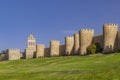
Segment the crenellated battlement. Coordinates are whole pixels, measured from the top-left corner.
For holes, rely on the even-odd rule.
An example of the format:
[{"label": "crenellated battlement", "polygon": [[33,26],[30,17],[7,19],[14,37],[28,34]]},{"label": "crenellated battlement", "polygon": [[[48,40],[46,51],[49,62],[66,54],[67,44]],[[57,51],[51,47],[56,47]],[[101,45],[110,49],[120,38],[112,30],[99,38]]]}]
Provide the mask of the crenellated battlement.
[{"label": "crenellated battlement", "polygon": [[60,41],[56,40],[51,40],[50,43],[60,43]]},{"label": "crenellated battlement", "polygon": [[77,34],[79,37],[79,33],[75,33],[74,36],[74,38]]},{"label": "crenellated battlement", "polygon": [[118,24],[104,24],[103,26],[105,27],[103,28],[112,29],[115,30],[113,29],[118,29]]},{"label": "crenellated battlement", "polygon": [[94,32],[94,29],[81,29],[80,32],[86,32],[84,33],[90,32]]},{"label": "crenellated battlement", "polygon": [[72,36],[67,36],[64,38],[69,39],[74,39],[74,37]]},{"label": "crenellated battlement", "polygon": [[114,24],[108,23],[110,24],[105,23],[104,26],[118,26],[118,24]]}]

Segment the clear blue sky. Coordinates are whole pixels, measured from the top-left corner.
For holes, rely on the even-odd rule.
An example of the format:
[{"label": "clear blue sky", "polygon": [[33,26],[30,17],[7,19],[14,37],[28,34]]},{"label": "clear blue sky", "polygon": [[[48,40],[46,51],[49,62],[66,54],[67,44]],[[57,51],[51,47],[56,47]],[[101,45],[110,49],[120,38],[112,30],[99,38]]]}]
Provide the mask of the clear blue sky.
[{"label": "clear blue sky", "polygon": [[62,44],[63,42],[64,44],[64,37],[68,35],[69,36],[78,31],[82,28],[94,28],[95,32],[95,34],[102,34],[102,25],[105,23],[116,23],[120,24],[120,0],[0,0],[0,51],[4,50],[2,49],[13,48],[20,48],[22,51],[26,46],[26,39],[31,32],[34,34],[37,39],[37,43],[41,43],[46,45],[47,47],[49,44],[49,40],[60,40]]}]

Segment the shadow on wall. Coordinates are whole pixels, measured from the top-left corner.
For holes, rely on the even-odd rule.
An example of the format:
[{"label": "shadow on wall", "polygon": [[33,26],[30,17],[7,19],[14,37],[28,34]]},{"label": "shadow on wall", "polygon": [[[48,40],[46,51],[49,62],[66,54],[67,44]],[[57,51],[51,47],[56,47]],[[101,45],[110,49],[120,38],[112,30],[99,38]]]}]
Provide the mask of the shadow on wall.
[{"label": "shadow on wall", "polygon": [[0,61],[2,61],[7,60],[6,55],[7,54],[0,54]]}]

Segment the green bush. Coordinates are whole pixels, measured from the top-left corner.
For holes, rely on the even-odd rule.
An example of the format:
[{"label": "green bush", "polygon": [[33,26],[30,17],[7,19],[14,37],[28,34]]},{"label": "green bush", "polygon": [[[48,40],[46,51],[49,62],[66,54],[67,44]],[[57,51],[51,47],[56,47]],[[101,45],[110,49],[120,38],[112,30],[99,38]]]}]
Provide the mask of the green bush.
[{"label": "green bush", "polygon": [[87,50],[87,54],[95,54],[96,52],[96,45],[94,44],[90,44],[92,45],[88,46]]},{"label": "green bush", "polygon": [[96,47],[96,53],[101,53],[102,51],[102,49],[99,43],[95,43]]}]

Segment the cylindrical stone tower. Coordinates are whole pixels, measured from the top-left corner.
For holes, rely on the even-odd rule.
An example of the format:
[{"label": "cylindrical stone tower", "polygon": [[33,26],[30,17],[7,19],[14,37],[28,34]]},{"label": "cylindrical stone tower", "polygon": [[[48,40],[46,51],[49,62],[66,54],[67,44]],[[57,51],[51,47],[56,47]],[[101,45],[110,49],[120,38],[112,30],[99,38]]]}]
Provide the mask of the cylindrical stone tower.
[{"label": "cylindrical stone tower", "polygon": [[80,37],[80,55],[86,55],[87,53],[87,47],[91,45],[93,40],[94,32],[94,30],[92,29],[84,29],[80,30],[80,35],[79,33]]},{"label": "cylindrical stone tower", "polygon": [[73,36],[71,37],[65,37],[65,51],[66,55],[70,55],[75,53],[73,51],[74,47],[74,37]]},{"label": "cylindrical stone tower", "polygon": [[80,34],[76,33],[74,35],[74,52],[75,56],[77,54],[79,54],[79,35]]},{"label": "cylindrical stone tower", "polygon": [[109,52],[113,52],[115,49],[117,45],[116,46],[116,41],[118,29],[118,24],[104,24],[103,27],[103,33],[104,41],[103,39],[104,43],[104,47],[103,51],[104,53]]},{"label": "cylindrical stone tower", "polygon": [[59,48],[60,46],[60,41],[52,40],[50,42],[50,56],[59,56],[60,54]]},{"label": "cylindrical stone tower", "polygon": [[37,52],[36,50],[36,55],[37,59],[39,57],[44,57],[45,55],[44,49],[44,45],[42,44],[37,44],[36,48]]}]

